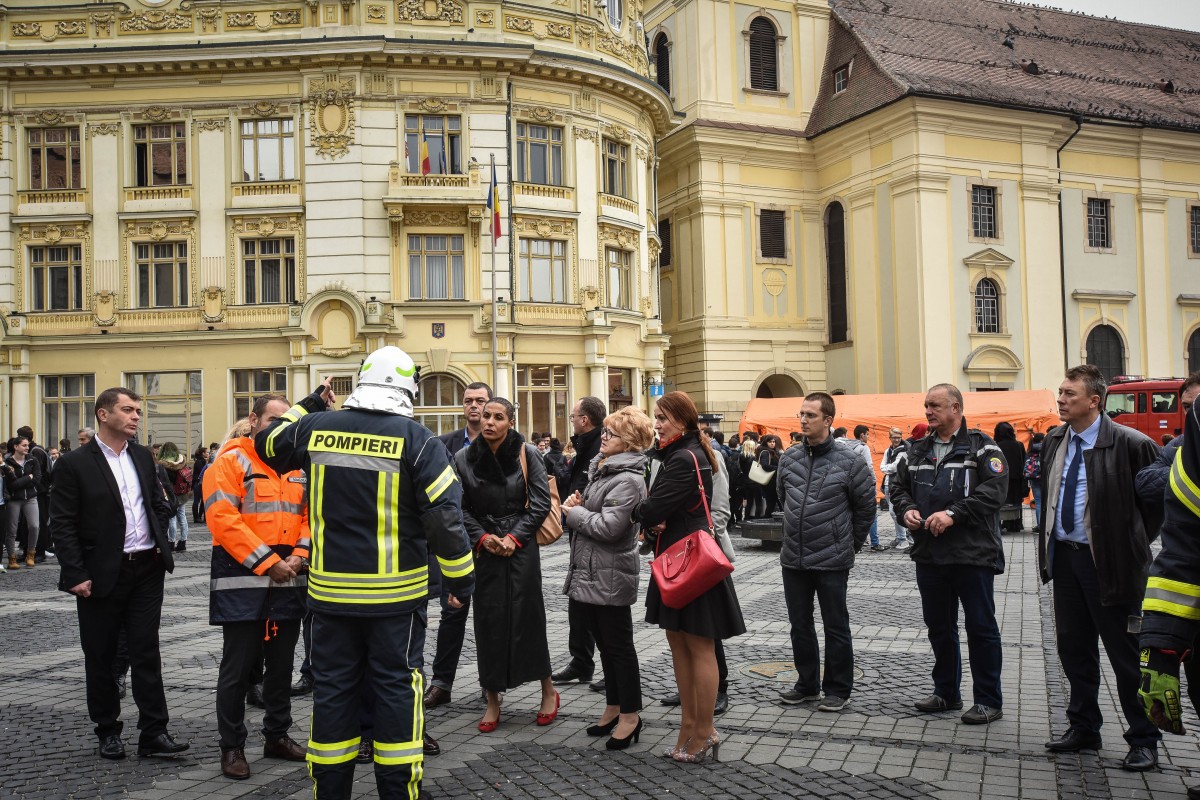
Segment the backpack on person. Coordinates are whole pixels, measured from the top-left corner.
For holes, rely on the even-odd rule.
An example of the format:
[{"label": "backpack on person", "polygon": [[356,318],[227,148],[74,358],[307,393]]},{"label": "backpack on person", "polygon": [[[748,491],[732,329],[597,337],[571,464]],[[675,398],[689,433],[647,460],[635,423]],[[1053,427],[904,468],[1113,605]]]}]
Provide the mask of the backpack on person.
[{"label": "backpack on person", "polygon": [[1026,479],[1040,479],[1041,473],[1040,452],[1032,452],[1027,458],[1023,467],[1023,474]]},{"label": "backpack on person", "polygon": [[731,491],[738,485],[742,475],[739,452],[725,446],[721,446],[721,451]]},{"label": "backpack on person", "polygon": [[184,466],[175,471],[172,480],[172,489],[177,496],[181,495],[185,495],[192,491],[192,482],[193,472],[190,466]]}]

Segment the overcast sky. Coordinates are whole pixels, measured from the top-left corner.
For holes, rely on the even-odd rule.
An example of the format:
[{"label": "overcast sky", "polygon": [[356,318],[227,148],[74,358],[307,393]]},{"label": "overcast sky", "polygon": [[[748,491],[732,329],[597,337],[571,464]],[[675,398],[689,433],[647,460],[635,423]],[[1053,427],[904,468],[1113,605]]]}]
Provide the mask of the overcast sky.
[{"label": "overcast sky", "polygon": [[1115,17],[1119,19],[1178,28],[1200,31],[1200,2],[1194,0],[1113,0],[1048,0],[1031,4],[1082,12],[1097,16]]}]

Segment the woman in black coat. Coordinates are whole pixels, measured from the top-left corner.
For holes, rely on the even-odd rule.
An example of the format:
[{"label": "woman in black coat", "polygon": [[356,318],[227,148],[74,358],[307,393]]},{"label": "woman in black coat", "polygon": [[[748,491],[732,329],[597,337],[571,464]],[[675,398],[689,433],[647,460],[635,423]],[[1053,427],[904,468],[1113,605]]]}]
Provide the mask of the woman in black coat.
[{"label": "woman in black coat", "polygon": [[[711,748],[714,758],[721,741],[712,721],[718,686],[718,671],[714,642],[743,634],[746,628],[731,578],[727,577],[680,610],[665,606],[657,585],[651,580],[646,597],[646,621],[665,629],[673,660],[681,704],[682,720],[676,744],[665,753],[679,762],[701,762]],[[657,400],[653,422],[659,439],[649,456],[662,462],[650,486],[648,497],[634,508],[632,519],[643,526],[643,534],[654,546],[655,556],[697,530],[711,529],[712,521],[704,507],[712,492],[713,470],[718,467],[717,457],[700,435],[697,410],[691,399],[684,392],[671,392]]]},{"label": "woman in black coat", "polygon": [[[783,448],[781,439],[772,433],[762,437],[756,453],[756,459],[760,467],[773,476],[777,469]],[[770,519],[776,508],[778,497],[776,489],[776,483],[774,480],[763,487],[762,496],[764,501],[763,518]]]},{"label": "woman in black coat", "polygon": [[[483,409],[481,433],[468,448],[456,453],[455,463],[463,488],[462,510],[465,526],[475,551],[474,625],[480,682],[487,695],[487,708],[477,728],[484,733],[495,731],[500,719],[500,693],[534,680],[541,682],[542,700],[536,721],[540,725],[549,725],[557,716],[559,697],[552,684],[537,532],[552,507],[545,465],[536,448],[526,445],[522,436],[512,428],[516,410],[505,398],[492,398]],[[525,450],[528,478],[523,473],[520,455]]]},{"label": "woman in black coat", "polygon": [[[995,427],[993,438],[1001,450],[1008,465],[1009,476],[1008,491],[1004,505],[1013,506],[1020,506],[1028,492],[1028,485],[1024,475],[1024,466],[1027,455],[1024,446],[1016,437],[1016,431],[1010,422],[1001,422]],[[1011,532],[1020,532],[1024,526],[1019,515],[1016,520],[1004,522],[1004,527]]]}]

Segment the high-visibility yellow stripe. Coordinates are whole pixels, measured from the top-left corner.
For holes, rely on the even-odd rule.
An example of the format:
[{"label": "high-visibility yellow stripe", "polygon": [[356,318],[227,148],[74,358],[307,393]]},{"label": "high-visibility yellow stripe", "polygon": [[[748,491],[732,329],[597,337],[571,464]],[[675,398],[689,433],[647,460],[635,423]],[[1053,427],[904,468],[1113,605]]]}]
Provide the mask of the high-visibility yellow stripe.
[{"label": "high-visibility yellow stripe", "polygon": [[392,572],[399,572],[401,559],[400,554],[400,534],[394,511],[399,496],[400,484],[400,474],[391,472],[388,476],[390,483],[390,496],[391,500],[388,510],[388,515],[392,525],[390,531],[393,557],[392,562],[389,566]]},{"label": "high-visibility yellow stripe", "polygon": [[324,534],[323,505],[325,469],[319,465],[313,464],[312,469],[312,476],[316,485],[312,503],[312,520],[309,527],[315,543],[315,558],[311,560],[317,571],[324,570]]},{"label": "high-visibility yellow stripe", "polygon": [[457,478],[456,474],[451,466],[447,466],[445,470],[427,487],[426,492],[430,503],[435,501]]},{"label": "high-visibility yellow stripe", "polygon": [[418,581],[427,580],[429,569],[427,564],[398,573],[391,573],[383,575],[370,574],[329,572],[322,570],[314,569],[310,570],[310,574],[313,579],[323,583],[342,585],[365,585],[385,587],[392,586],[400,586]]},{"label": "high-visibility yellow stripe", "polygon": [[362,591],[350,594],[330,594],[310,582],[309,589],[309,597],[314,600],[332,603],[356,605],[361,604],[376,604],[397,603],[420,599],[428,596],[428,589],[426,585],[408,592],[393,591],[381,592]]},{"label": "high-visibility yellow stripe", "polygon": [[377,520],[377,556],[378,572],[385,575],[389,570],[389,561],[387,549],[387,531],[389,516],[386,512],[385,503],[386,474],[380,473],[377,477],[377,508],[376,512]]},{"label": "high-visibility yellow stripe", "polygon": [[442,573],[445,577],[454,578],[462,577],[473,572],[473,554],[469,552],[467,554],[457,559],[449,560],[438,557],[437,558]]},{"label": "high-visibility yellow stripe", "polygon": [[277,425],[267,438],[265,450],[268,458],[275,456],[275,440],[277,436],[291,425],[308,413],[301,405],[296,405],[291,408],[281,417],[282,423]]},{"label": "high-visibility yellow stripe", "polygon": [[334,743],[323,743],[314,741],[310,738],[306,756],[306,760],[311,763],[332,764],[344,763],[353,760],[357,755],[361,737]]},{"label": "high-visibility yellow stripe", "polygon": [[[412,770],[407,788],[409,800],[419,800],[420,792],[420,786],[423,774],[423,748],[421,749],[422,757],[413,762]],[[414,702],[414,720],[413,735],[415,739],[423,744],[424,736],[424,702]],[[413,697],[419,699],[424,697],[423,676],[421,670],[413,669],[412,676]]]},{"label": "high-visibility yellow stripe", "polygon": [[1170,474],[1170,484],[1173,492],[1178,500],[1182,503],[1196,516],[1200,516],[1200,490],[1186,471],[1183,465],[1183,447],[1177,449]]},{"label": "high-visibility yellow stripe", "polygon": [[1152,598],[1146,598],[1143,602],[1143,611],[1153,611],[1163,613],[1172,616],[1192,620],[1200,620],[1200,608],[1176,603],[1165,600]]},{"label": "high-visibility yellow stripe", "polygon": [[346,594],[360,592],[407,592],[417,589],[426,587],[428,582],[424,579],[398,584],[382,585],[365,582],[354,584],[350,583],[344,584],[329,584],[309,575],[309,584],[319,590],[333,594]]},{"label": "high-visibility yellow stripe", "polygon": [[1155,576],[1151,576],[1147,582],[1147,590],[1159,590],[1188,596],[1196,599],[1197,603],[1200,603],[1200,586]]}]

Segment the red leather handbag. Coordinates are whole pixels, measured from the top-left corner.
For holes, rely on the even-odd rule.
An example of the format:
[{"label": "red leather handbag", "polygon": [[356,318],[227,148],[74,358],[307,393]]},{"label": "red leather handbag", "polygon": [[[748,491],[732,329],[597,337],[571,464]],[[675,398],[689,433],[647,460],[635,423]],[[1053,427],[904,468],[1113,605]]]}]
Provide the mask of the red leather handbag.
[{"label": "red leather handbag", "polygon": [[651,563],[652,575],[658,588],[664,605],[673,609],[682,609],[702,594],[715,586],[735,570],[715,539],[712,520],[696,456],[689,450],[695,463],[698,484],[709,528],[695,531],[661,552]]}]

